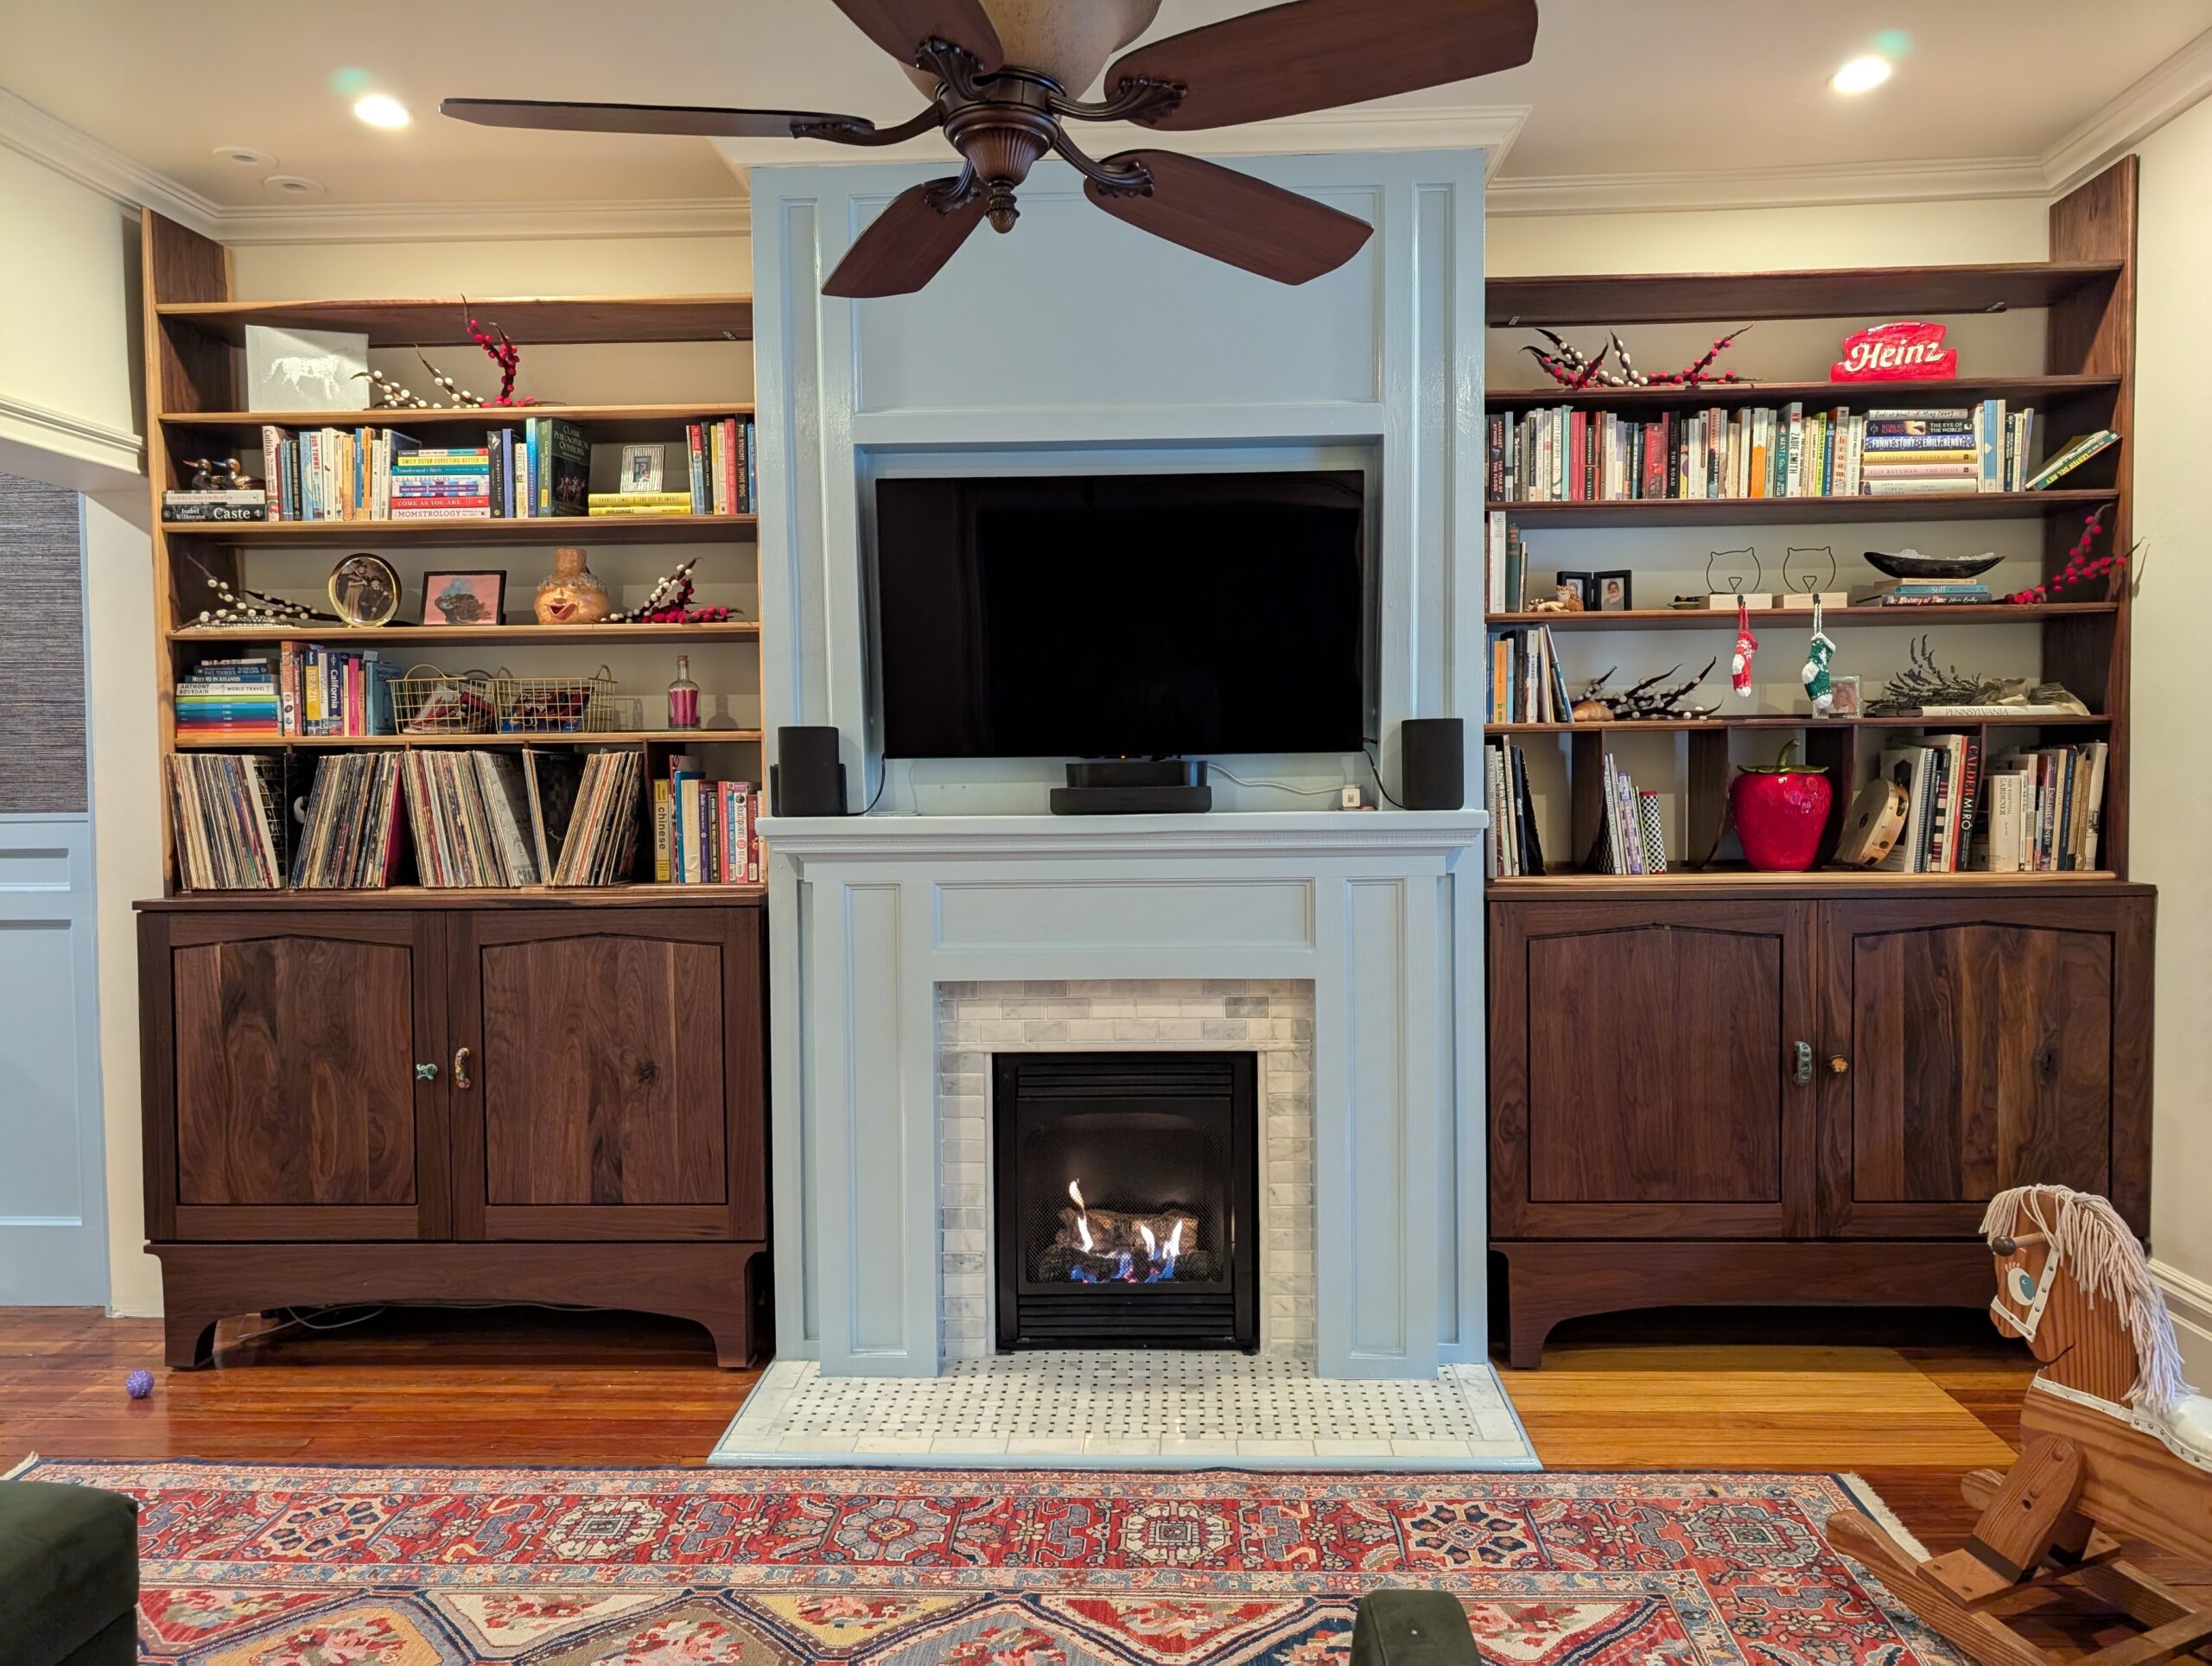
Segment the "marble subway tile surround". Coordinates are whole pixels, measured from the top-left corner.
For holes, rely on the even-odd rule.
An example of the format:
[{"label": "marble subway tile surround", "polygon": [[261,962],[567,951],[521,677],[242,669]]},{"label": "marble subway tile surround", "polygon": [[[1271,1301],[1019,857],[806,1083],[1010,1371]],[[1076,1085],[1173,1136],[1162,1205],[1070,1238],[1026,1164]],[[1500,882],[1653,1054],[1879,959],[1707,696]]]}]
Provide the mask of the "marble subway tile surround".
[{"label": "marble subway tile surround", "polygon": [[1313,992],[1305,980],[1192,980],[938,982],[937,1002],[943,1351],[945,1360],[988,1358],[993,1352],[990,1285],[990,1056],[1001,1052],[1238,1050],[1255,1052],[1260,1059],[1261,1325],[1262,1356],[1309,1361],[1313,1358],[1316,1295],[1313,1146]]}]

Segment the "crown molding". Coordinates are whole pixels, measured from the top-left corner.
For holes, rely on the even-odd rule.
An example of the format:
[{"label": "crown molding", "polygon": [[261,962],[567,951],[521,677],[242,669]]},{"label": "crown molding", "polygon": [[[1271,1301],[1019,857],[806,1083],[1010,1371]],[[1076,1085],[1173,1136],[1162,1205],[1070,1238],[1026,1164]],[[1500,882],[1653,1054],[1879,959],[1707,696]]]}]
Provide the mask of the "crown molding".
[{"label": "crown molding", "polygon": [[2050,195],[2050,186],[2040,162],[2031,158],[1936,160],[1851,166],[1826,165],[1732,171],[1506,177],[1491,181],[1485,193],[1485,213],[1495,215],[1718,210]]},{"label": "crown molding", "polygon": [[153,170],[0,86],[0,142],[51,170],[130,208],[150,207],[206,236],[219,236],[214,226],[222,211],[210,200]]},{"label": "crown molding", "polygon": [[2207,30],[2120,93],[2044,153],[2040,161],[2050,191],[2069,191],[2212,92],[2212,30]]},{"label": "crown molding", "polygon": [[[1216,157],[1438,149],[1484,149],[1486,176],[1493,180],[1532,113],[1529,105],[1468,105],[1337,109],[1224,129],[1165,132],[1128,123],[1084,124],[1076,130],[1087,153],[1100,156],[1130,148],[1154,148]],[[709,141],[734,174],[745,178],[751,166],[807,162],[832,165],[903,161],[950,162],[956,157],[942,134],[931,132],[893,146],[873,148],[813,144],[797,150],[785,140],[717,139]]]},{"label": "crown molding", "polygon": [[736,197],[719,198],[524,202],[479,205],[407,203],[332,204],[218,208],[212,235],[229,245],[585,239],[747,235],[750,227],[750,200]]}]

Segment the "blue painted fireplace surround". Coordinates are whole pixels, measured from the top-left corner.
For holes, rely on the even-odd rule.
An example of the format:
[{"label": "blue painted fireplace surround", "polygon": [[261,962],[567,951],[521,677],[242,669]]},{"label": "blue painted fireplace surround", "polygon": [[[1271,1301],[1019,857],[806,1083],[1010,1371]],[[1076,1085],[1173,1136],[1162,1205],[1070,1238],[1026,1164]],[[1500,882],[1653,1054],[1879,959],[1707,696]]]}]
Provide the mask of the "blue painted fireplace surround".
[{"label": "blue painted fireplace surround", "polygon": [[[1011,237],[980,231],[923,293],[855,303],[822,297],[818,283],[886,201],[944,169],[913,166],[760,167],[753,170],[765,722],[837,726],[856,820],[773,821],[773,1174],[779,1351],[842,1373],[931,1374],[939,1368],[933,985],[955,978],[1311,977],[1319,1009],[1345,1021],[1316,1028],[1319,1370],[1332,1376],[1413,1377],[1485,1358],[1479,815],[1327,811],[1328,799],[1217,781],[1216,815],[1084,828],[1046,813],[1059,761],[886,763],[870,672],[873,481],[888,475],[1349,467],[1367,474],[1374,586],[1370,728],[1395,789],[1396,726],[1408,716],[1464,715],[1475,783],[1484,679],[1481,151],[1236,159],[1235,165],[1370,220],[1376,234],[1346,267],[1303,287],[1283,288],[1141,234],[1092,207],[1064,164],[1037,169]],[[1249,781],[1372,782],[1363,759],[1326,756],[1217,760]],[[1101,609],[1142,610],[1146,596],[1107,592]]]}]

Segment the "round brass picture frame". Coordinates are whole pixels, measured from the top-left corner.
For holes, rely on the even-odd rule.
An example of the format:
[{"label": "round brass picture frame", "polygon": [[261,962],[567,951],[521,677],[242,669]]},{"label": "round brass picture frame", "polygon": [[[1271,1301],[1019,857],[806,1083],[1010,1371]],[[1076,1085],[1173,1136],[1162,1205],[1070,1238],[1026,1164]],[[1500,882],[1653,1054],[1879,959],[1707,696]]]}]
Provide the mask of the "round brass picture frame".
[{"label": "round brass picture frame", "polygon": [[379,556],[359,551],[343,557],[334,567],[328,580],[327,592],[333,608],[346,625],[357,627],[373,627],[386,625],[397,614],[401,599],[401,582],[394,569]]}]

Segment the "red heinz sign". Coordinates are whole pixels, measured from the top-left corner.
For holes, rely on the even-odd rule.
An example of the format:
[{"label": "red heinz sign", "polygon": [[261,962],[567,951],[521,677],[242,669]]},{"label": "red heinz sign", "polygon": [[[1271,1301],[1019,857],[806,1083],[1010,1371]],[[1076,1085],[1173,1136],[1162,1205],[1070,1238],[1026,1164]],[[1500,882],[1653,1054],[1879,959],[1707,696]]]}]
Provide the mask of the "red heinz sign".
[{"label": "red heinz sign", "polygon": [[1957,351],[1942,346],[1947,327],[1934,323],[1898,321],[1872,327],[1845,338],[1840,359],[1831,366],[1831,382],[1898,379],[1948,379],[1957,374]]}]

